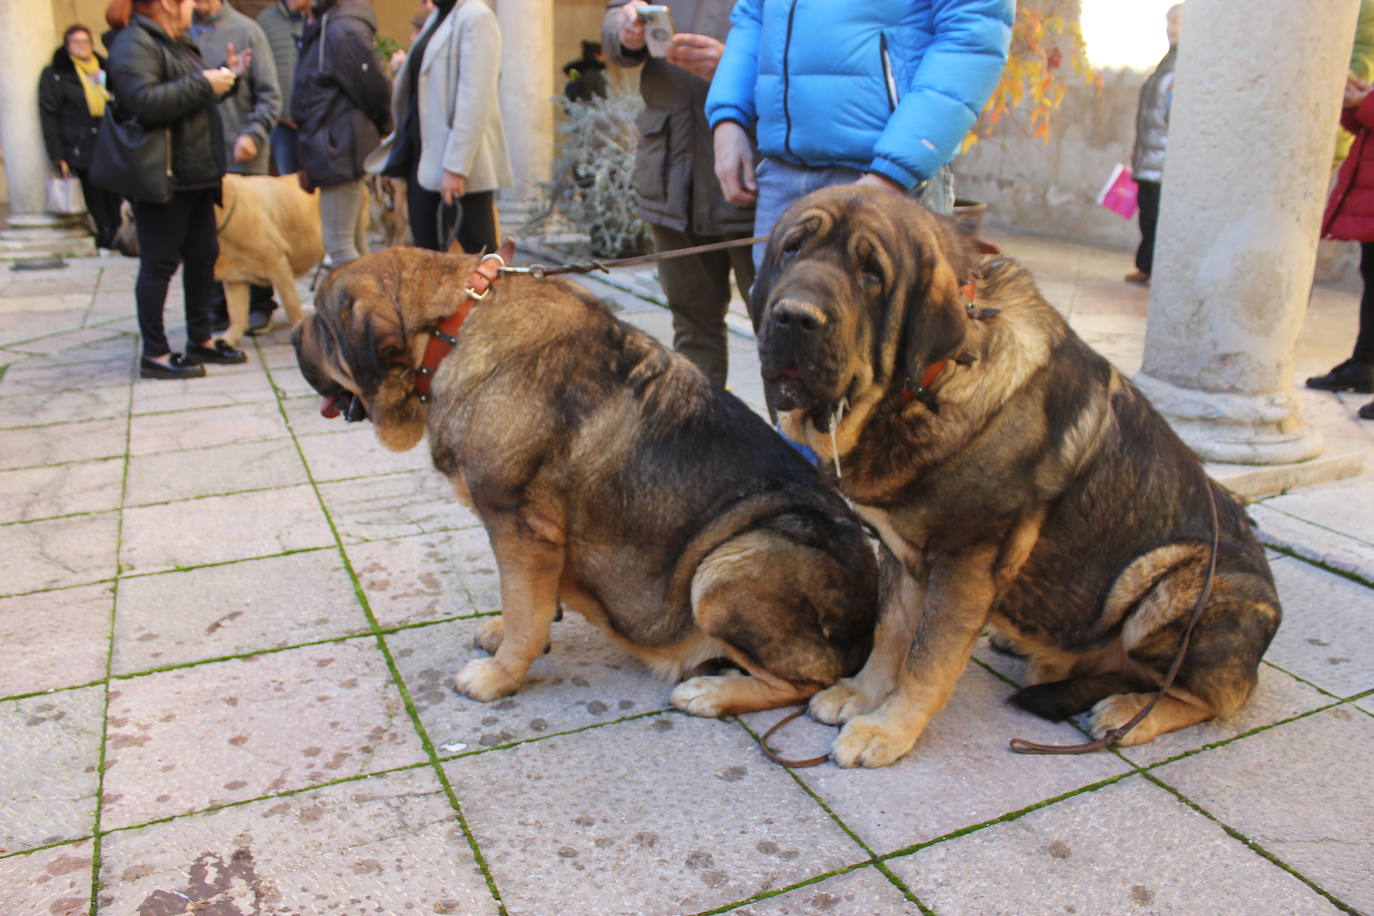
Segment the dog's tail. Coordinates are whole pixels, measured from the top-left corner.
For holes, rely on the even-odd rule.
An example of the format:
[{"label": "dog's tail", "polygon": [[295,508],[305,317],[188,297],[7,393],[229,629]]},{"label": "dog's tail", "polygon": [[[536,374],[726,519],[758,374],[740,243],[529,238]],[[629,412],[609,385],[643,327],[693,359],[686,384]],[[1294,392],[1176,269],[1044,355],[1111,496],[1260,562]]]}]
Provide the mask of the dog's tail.
[{"label": "dog's tail", "polygon": [[1008,702],[1017,707],[1051,721],[1061,721],[1090,709],[1100,700],[1116,694],[1137,692],[1142,687],[1124,674],[1111,673],[1080,677],[1035,685],[1021,689],[1011,696]]}]

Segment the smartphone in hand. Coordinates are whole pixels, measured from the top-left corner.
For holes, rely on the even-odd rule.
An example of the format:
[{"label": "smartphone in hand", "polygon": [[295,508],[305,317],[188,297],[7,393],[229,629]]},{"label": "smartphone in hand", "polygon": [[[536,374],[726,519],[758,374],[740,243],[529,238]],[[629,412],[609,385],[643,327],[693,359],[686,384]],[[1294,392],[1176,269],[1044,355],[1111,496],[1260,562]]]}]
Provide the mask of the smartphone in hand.
[{"label": "smartphone in hand", "polygon": [[675,30],[669,8],[664,5],[642,5],[637,8],[639,19],[644,25],[645,40],[648,51],[652,56],[665,57],[670,47]]}]

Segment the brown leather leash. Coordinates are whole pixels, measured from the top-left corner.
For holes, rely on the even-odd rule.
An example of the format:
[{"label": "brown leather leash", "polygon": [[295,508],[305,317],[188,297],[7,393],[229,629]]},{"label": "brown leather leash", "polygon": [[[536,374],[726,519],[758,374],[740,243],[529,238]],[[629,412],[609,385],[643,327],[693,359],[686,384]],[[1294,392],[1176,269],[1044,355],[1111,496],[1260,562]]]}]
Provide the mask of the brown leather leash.
[{"label": "brown leather leash", "polygon": [[677,249],[670,249],[649,254],[617,259],[604,260],[594,259],[590,261],[553,266],[538,264],[518,267],[504,266],[500,269],[504,273],[525,274],[538,279],[548,276],[571,273],[584,274],[598,271],[609,273],[611,269],[647,264],[670,259],[753,245],[768,241],[768,234],[749,238],[733,239]]},{"label": "brown leather leash", "polygon": [[764,755],[774,763],[791,768],[806,768],[821,765],[829,760],[829,753],[801,760],[791,760],[783,758],[768,745],[769,738],[782,727],[806,712],[807,707],[803,705],[797,707],[767,730],[760,741],[760,747]]},{"label": "brown leather leash", "polygon": [[1215,573],[1219,543],[1219,520],[1211,481],[1204,476],[1204,484],[1209,500],[1213,530],[1213,539],[1206,578],[1184,631],[1179,649],[1160,688],[1147,704],[1123,725],[1110,730],[1096,740],[1074,745],[1047,745],[1012,737],[1009,744],[1012,751],[1024,754],[1082,754],[1104,749],[1116,743],[1144,719],[1164,696],[1175,680],[1188,649],[1191,635],[1211,592]]}]

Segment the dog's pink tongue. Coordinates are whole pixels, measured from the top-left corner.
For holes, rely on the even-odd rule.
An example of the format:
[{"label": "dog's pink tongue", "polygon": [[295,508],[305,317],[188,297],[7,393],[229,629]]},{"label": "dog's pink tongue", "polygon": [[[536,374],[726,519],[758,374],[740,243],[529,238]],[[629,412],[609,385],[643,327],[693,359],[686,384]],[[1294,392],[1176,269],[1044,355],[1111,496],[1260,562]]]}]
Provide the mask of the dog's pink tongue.
[{"label": "dog's pink tongue", "polygon": [[329,396],[324,396],[321,408],[321,413],[323,417],[330,419],[340,416],[340,411],[334,405],[334,399]]}]

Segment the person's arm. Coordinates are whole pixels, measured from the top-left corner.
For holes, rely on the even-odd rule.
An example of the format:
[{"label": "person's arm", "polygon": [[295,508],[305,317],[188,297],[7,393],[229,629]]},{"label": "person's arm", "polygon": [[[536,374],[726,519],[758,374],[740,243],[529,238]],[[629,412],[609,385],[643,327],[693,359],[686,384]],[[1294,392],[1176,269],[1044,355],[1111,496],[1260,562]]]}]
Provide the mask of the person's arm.
[{"label": "person's arm", "polygon": [[252,141],[253,151],[243,159],[251,159],[267,144],[269,135],[281,114],[282,98],[277,79],[277,69],[268,39],[260,26],[250,20],[248,43],[251,54],[249,68],[253,105],[239,126],[238,135],[240,143],[245,137]]},{"label": "person's arm", "polygon": [[445,175],[439,191],[447,203],[465,193],[465,179],[470,173],[489,120],[491,106],[498,104],[498,85],[502,38],[495,14],[482,5],[463,5],[450,15],[463,15],[464,19],[455,24],[459,43],[459,70],[452,110],[454,114],[442,160]]},{"label": "person's arm", "polygon": [[762,24],[763,0],[738,0],[731,14],[731,26],[723,53],[715,70],[706,102],[706,117],[713,130],[724,121],[733,121],[746,132],[755,125],[756,111],[754,95],[757,76]]},{"label": "person's arm", "polygon": [[390,101],[391,85],[369,39],[361,30],[341,29],[338,35],[330,35],[332,52],[329,71],[349,100],[384,135],[392,130]]},{"label": "person's arm", "polygon": [[220,87],[226,90],[233,86],[233,76],[225,69],[192,72],[170,80],[162,80],[158,49],[134,44],[131,40],[122,53],[112,54],[109,69],[111,92],[117,97],[119,112],[131,114],[143,125],[149,127],[172,123],[208,106],[216,97],[216,88],[211,81],[211,74],[219,75]]},{"label": "person's arm", "polygon": [[48,66],[41,73],[38,90],[38,97],[41,128],[49,160],[60,170],[65,162],[66,154],[61,140],[60,121],[62,104],[59,81],[54,77],[54,70]]},{"label": "person's arm", "polygon": [[611,0],[604,12],[601,29],[601,41],[607,60],[623,67],[634,67],[643,63],[648,57],[642,26],[638,21],[636,8],[645,5],[644,0]]},{"label": "person's arm", "polygon": [[867,170],[906,190],[927,179],[954,157],[1005,68],[1015,10],[1014,0],[936,0],[934,11],[935,38],[922,57],[910,85],[874,146],[874,157]]}]

